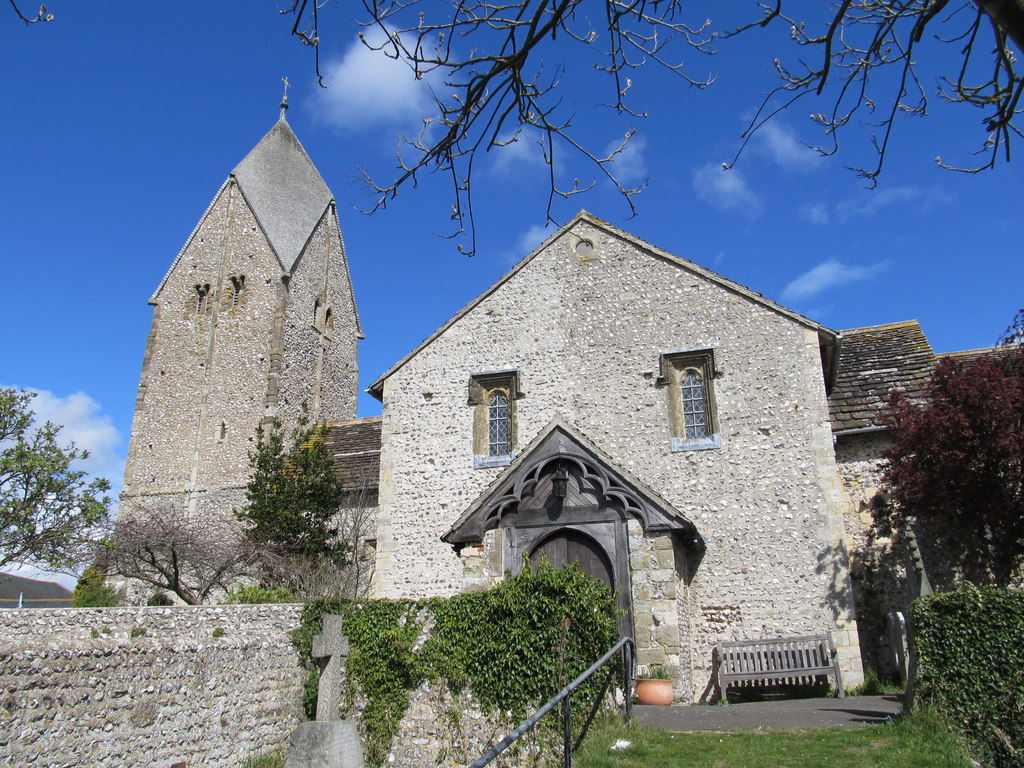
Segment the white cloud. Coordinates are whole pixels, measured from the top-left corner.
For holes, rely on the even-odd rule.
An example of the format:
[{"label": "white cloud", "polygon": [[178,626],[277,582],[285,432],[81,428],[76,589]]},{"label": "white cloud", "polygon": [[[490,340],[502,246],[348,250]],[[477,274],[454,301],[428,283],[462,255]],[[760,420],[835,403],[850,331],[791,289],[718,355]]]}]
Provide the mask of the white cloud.
[{"label": "white cloud", "polygon": [[[324,67],[325,80],[330,87],[316,89],[312,98],[313,110],[327,123],[346,129],[365,129],[385,125],[418,128],[423,117],[434,112],[434,101],[429,88],[433,82],[439,84],[438,73],[431,73],[419,79],[404,61],[390,57],[384,51],[374,50],[356,39],[340,59],[329,62]],[[384,33],[377,28],[364,34],[371,46],[378,46],[385,41]]]},{"label": "white cloud", "polygon": [[623,148],[621,139],[609,143],[605,150],[606,157],[622,147],[609,164],[609,170],[624,187],[634,187],[642,185],[647,181],[647,169],[645,157],[646,141],[643,137],[637,134],[633,134]]},{"label": "white cloud", "polygon": [[771,120],[758,128],[755,136],[762,151],[778,165],[786,170],[797,171],[807,171],[822,167],[819,162],[820,156],[817,152],[799,140],[792,129],[782,123],[775,120]]},{"label": "white cloud", "polygon": [[898,206],[905,210],[909,209],[918,212],[925,211],[937,204],[951,202],[951,197],[946,193],[937,189],[923,189],[916,187],[896,187],[883,189],[863,190],[856,198],[849,198],[838,203],[833,211],[840,222],[845,222],[858,217],[864,218],[869,217],[890,206]]},{"label": "white cloud", "polygon": [[510,249],[500,253],[499,258],[501,262],[510,265],[514,265],[527,256],[555,231],[550,224],[543,225],[533,225],[519,235]]},{"label": "white cloud", "polygon": [[835,259],[829,259],[801,275],[788,284],[783,291],[782,296],[783,301],[798,301],[814,296],[830,288],[868,279],[879,273],[888,267],[887,261],[868,266],[846,265]]},{"label": "white cloud", "polygon": [[824,203],[814,203],[802,206],[799,211],[799,217],[813,224],[825,225],[829,223],[830,219],[828,208]]},{"label": "white cloud", "polygon": [[107,478],[114,486],[119,485],[123,473],[124,459],[117,450],[122,441],[121,435],[113,424],[109,415],[102,413],[101,405],[87,394],[79,391],[63,398],[48,391],[31,389],[36,395],[29,404],[36,417],[37,424],[49,421],[62,427],[57,436],[58,443],[65,448],[74,443],[77,449],[89,451],[89,458],[76,462],[75,467],[95,476]]},{"label": "white cloud", "polygon": [[493,158],[492,169],[499,174],[506,177],[518,177],[526,171],[530,171],[547,166],[544,150],[536,136],[526,132],[520,132],[515,137],[511,136],[501,139],[503,145],[490,149]]},{"label": "white cloud", "polygon": [[711,163],[699,168],[693,174],[693,186],[699,198],[721,210],[731,210],[738,209],[750,218],[757,218],[762,213],[762,204],[758,195],[750,189],[740,171],[735,168],[724,170],[722,166]]},{"label": "white cloud", "polygon": [[520,253],[520,257],[524,257],[531,252],[552,234],[554,230],[548,225],[533,225],[520,235],[517,242],[517,246]]}]

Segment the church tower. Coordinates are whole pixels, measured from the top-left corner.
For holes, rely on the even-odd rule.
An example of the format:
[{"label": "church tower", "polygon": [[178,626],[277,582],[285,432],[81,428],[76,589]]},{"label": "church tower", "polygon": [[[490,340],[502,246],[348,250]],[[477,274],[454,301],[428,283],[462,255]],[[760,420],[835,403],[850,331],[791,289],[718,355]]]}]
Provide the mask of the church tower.
[{"label": "church tower", "polygon": [[362,336],[333,196],[286,120],[284,103],[280,119],[228,176],[149,301],[155,308],[142,367],[123,486],[122,507],[182,516],[193,521],[228,515],[243,501],[257,424],[275,417],[290,425],[305,402],[314,420],[331,421],[355,417],[357,390],[357,342]]}]

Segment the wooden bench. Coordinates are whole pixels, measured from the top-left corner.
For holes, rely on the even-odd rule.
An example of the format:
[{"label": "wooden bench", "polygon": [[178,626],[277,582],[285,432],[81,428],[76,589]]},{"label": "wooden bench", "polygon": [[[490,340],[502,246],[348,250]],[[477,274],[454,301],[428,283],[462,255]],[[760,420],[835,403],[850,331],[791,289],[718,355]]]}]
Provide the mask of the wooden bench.
[{"label": "wooden bench", "polygon": [[720,697],[725,700],[727,687],[734,682],[750,680],[770,680],[799,681],[826,675],[833,677],[838,695],[845,697],[836,651],[830,634],[763,640],[719,642],[714,650]]}]

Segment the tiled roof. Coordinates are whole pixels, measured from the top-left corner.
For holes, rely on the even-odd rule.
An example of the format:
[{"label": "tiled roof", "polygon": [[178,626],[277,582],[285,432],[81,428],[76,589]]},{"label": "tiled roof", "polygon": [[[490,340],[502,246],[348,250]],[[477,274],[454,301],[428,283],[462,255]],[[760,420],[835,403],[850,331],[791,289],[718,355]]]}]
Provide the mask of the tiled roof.
[{"label": "tiled roof", "polygon": [[19,607],[19,601],[23,608],[60,608],[71,607],[72,592],[60,584],[53,582],[36,580],[5,573],[0,573],[0,608],[14,608]]},{"label": "tiled roof", "polygon": [[328,424],[327,444],[334,456],[334,466],[343,479],[346,487],[353,489],[374,489],[378,488],[381,444],[381,417],[368,417]]},{"label": "tiled roof", "polygon": [[1005,350],[1005,348],[992,347],[943,353],[937,355],[938,360],[946,358],[954,360],[964,365],[969,365],[973,363],[980,357],[991,355],[996,355]]},{"label": "tiled roof", "polygon": [[893,391],[901,388],[912,399],[922,396],[936,359],[931,347],[917,321],[913,320],[896,323],[841,331],[841,348],[838,368],[829,399],[833,431],[838,433],[846,430],[871,428],[880,426],[879,418]]}]

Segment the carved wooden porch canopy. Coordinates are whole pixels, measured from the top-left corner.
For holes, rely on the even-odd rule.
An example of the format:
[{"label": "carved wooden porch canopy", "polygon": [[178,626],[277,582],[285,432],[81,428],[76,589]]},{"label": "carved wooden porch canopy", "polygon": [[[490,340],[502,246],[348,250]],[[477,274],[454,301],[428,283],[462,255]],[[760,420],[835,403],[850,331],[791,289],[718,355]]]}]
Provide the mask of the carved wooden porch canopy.
[{"label": "carved wooden porch canopy", "polygon": [[673,532],[688,549],[703,550],[704,542],[695,525],[657,494],[613,464],[610,458],[594,444],[557,417],[464,513],[441,539],[459,549],[465,545],[480,542],[487,531],[500,526],[504,517],[520,512],[520,503],[536,504],[536,494],[544,482],[550,483],[556,466],[568,467],[576,479],[581,480],[604,509],[617,509],[639,521],[645,532]]}]

